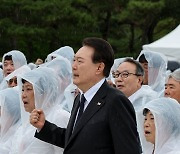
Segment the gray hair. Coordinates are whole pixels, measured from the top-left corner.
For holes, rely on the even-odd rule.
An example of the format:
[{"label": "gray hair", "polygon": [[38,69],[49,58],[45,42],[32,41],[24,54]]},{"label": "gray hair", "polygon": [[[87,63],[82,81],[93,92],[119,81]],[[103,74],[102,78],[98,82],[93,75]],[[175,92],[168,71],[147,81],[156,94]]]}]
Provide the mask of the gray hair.
[{"label": "gray hair", "polygon": [[139,62],[135,60],[130,58],[126,58],[123,62],[128,62],[135,65],[136,67],[136,74],[140,76],[143,76],[144,78],[144,70],[142,66]]},{"label": "gray hair", "polygon": [[169,78],[172,78],[177,81],[180,82],[180,68],[176,69],[173,73],[170,74]]}]

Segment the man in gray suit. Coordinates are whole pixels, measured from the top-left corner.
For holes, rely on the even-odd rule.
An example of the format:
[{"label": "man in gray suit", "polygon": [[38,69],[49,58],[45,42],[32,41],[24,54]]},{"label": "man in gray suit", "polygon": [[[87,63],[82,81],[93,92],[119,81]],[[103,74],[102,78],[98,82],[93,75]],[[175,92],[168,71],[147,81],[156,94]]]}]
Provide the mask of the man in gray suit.
[{"label": "man in gray suit", "polygon": [[83,45],[75,55],[72,67],[73,69],[73,83],[77,85],[80,90],[80,94],[75,99],[67,129],[58,127],[55,125],[45,120],[45,116],[42,110],[38,109],[33,110],[30,116],[30,123],[39,130],[35,135],[39,139],[57,146],[64,148],[64,154],[141,154],[141,149],[139,141],[139,136],[137,132],[135,113],[131,103],[120,91],[110,86],[107,82],[105,78],[109,76],[109,73],[114,61],[114,54],[111,45],[105,40],[98,38],[87,38],[83,40]]}]

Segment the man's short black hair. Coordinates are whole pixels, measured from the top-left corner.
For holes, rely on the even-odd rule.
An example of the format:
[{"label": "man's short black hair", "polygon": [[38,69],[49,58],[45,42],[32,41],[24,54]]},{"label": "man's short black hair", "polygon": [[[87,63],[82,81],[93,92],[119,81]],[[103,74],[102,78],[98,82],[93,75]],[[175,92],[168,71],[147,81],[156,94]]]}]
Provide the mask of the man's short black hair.
[{"label": "man's short black hair", "polygon": [[7,60],[12,60],[12,55],[7,55],[4,57],[4,61]]},{"label": "man's short black hair", "polygon": [[135,60],[130,58],[126,58],[123,62],[128,62],[135,65],[136,67],[136,72],[135,73],[140,76],[144,76],[144,70],[141,64],[139,64],[141,63]]},{"label": "man's short black hair", "polygon": [[142,54],[139,58],[139,62],[142,63],[148,63],[148,61],[146,59],[144,54]]},{"label": "man's short black hair", "polygon": [[85,38],[82,43],[83,46],[88,46],[93,48],[94,50],[94,54],[92,58],[93,63],[103,62],[105,65],[105,67],[103,71],[104,76],[107,77],[109,76],[110,70],[114,62],[114,52],[110,44],[106,41],[100,38],[90,37],[92,38]]},{"label": "man's short black hair", "polygon": [[23,79],[21,79],[21,80],[23,84],[29,81],[26,81],[28,80]]},{"label": "man's short black hair", "polygon": [[143,113],[144,116],[146,116],[149,111],[150,113],[150,110],[146,108],[144,108]]}]

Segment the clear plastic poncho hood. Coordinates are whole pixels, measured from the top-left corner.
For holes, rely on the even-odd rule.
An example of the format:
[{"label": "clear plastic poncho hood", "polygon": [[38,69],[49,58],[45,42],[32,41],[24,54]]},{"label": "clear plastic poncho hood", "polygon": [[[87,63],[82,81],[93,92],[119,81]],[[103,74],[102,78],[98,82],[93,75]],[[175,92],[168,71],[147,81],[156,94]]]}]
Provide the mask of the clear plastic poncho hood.
[{"label": "clear plastic poncho hood", "polygon": [[14,65],[14,68],[17,69],[22,66],[25,65],[27,65],[27,61],[25,55],[21,52],[17,50],[13,50],[4,54],[2,59],[2,63],[4,66],[4,60],[5,56],[10,55],[12,56],[12,60]]},{"label": "clear plastic poncho hood", "polygon": [[[155,149],[154,154],[168,154],[170,153],[175,154],[178,152],[180,152],[180,146],[178,146],[180,142],[180,105],[176,100],[169,98],[162,98],[164,97],[153,100],[146,104],[144,108],[145,108],[149,109],[152,113],[154,117],[155,127],[156,131],[155,140]],[[144,154],[152,154],[152,152],[153,150],[151,145],[149,144],[148,146],[145,142],[144,145],[146,146],[142,149],[144,149]]]},{"label": "clear plastic poncho hood", "polygon": [[5,80],[8,81],[14,77],[18,75],[20,75],[27,72],[31,70],[27,65],[23,65],[25,66],[22,66],[19,68],[13,71],[12,73],[5,77]]},{"label": "clear plastic poncho hood", "polygon": [[73,102],[69,102],[64,100],[65,99],[64,96],[65,96],[64,93],[66,88],[71,84],[72,84],[72,68],[70,62],[65,58],[61,56],[58,57],[49,62],[48,62],[41,66],[43,67],[47,67],[50,68],[54,70],[54,74],[55,73],[57,74],[60,81],[62,81],[60,87],[61,88],[59,92],[59,95],[62,95],[62,98],[64,98],[62,102],[59,101],[59,103],[63,109],[67,106],[69,106],[67,103],[69,103],[70,104],[70,107]]},{"label": "clear plastic poncho hood", "polygon": [[8,88],[1,91],[0,92],[1,111],[1,125],[0,138],[0,142],[5,142],[9,139],[11,138],[11,137],[14,133],[16,131],[17,125],[20,121],[21,114],[20,113],[20,103],[19,94],[17,88]]},{"label": "clear plastic poncho hood", "polygon": [[155,91],[159,93],[163,93],[164,89],[166,75],[167,63],[167,58],[163,54],[151,51],[148,51],[142,50],[140,54],[137,59],[139,62],[139,58],[143,53],[148,63],[148,85]]},{"label": "clear plastic poncho hood", "polygon": [[[60,85],[61,85],[60,81],[57,76],[52,69],[45,67],[39,67],[19,76],[18,77],[18,83],[20,92],[22,95],[22,79],[26,80],[27,81],[33,85],[34,96],[35,106],[36,109],[42,109],[44,112],[47,120],[54,122],[58,118],[61,122],[61,117],[58,117],[56,113],[58,101],[59,101],[61,96],[59,93]],[[44,142],[33,137],[36,130],[36,128],[31,125],[30,126],[29,117],[29,113],[25,111],[22,100],[21,101],[21,109],[22,121],[22,125],[16,134],[16,138],[14,142],[18,142],[13,147],[11,150],[13,152],[26,154],[27,153],[41,153],[46,154],[53,153],[57,154],[54,152],[57,151],[57,153],[62,153],[62,149],[56,147],[50,144]],[[59,116],[63,116],[60,113]]]},{"label": "clear plastic poncho hood", "polygon": [[61,56],[68,59],[72,65],[73,61],[74,55],[74,51],[73,48],[72,48],[69,46],[65,46],[63,47],[62,47],[49,54],[46,59],[47,62],[51,61],[52,59],[57,57],[60,56]]},{"label": "clear plastic poncho hood", "polygon": [[53,71],[54,70],[44,67],[39,67],[39,68],[32,70],[24,74],[19,75],[18,82],[20,88],[20,92],[22,88],[22,84],[21,79],[23,79],[29,82],[33,85],[34,94],[35,98],[35,107],[38,109],[42,109],[45,111],[46,111],[56,104],[59,97],[60,82],[63,82],[59,80],[57,80],[57,77]]}]

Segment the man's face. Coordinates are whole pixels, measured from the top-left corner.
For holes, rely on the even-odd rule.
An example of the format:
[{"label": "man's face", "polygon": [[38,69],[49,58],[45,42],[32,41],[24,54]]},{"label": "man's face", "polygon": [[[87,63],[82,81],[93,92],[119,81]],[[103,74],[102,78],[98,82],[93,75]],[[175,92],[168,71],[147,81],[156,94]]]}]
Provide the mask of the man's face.
[{"label": "man's face", "polygon": [[144,134],[147,141],[153,143],[151,144],[155,144],[155,127],[154,118],[153,114],[149,111],[145,117],[144,122]]},{"label": "man's face", "polygon": [[78,86],[78,88],[85,92],[95,84],[96,84],[97,80],[96,75],[97,77],[98,71],[98,67],[99,67],[101,63],[96,63],[95,65],[92,61],[92,57],[94,53],[94,49],[92,47],[86,46],[82,46],[75,55],[74,60],[72,67],[73,71],[73,83]]},{"label": "man's face", "polygon": [[143,83],[144,85],[148,85],[148,63],[146,62],[145,62],[141,63],[141,64],[144,70],[144,78]]},{"label": "man's face", "polygon": [[12,60],[5,60],[3,66],[3,72],[5,77],[11,73],[15,70],[14,65]]},{"label": "man's face", "polygon": [[[117,73],[118,74],[120,73],[119,77],[115,78],[115,80],[116,88],[123,92],[127,97],[131,96],[134,93],[141,87],[142,80],[142,76],[137,76],[136,73],[136,66],[133,64],[128,62],[124,62],[120,64],[115,74]],[[128,74],[127,76],[123,76],[123,74]]]},{"label": "man's face", "polygon": [[172,78],[169,78],[167,83],[165,85],[165,97],[170,97],[176,99],[180,104],[180,82],[179,82],[175,80],[171,77]]},{"label": "man's face", "polygon": [[32,84],[28,82],[25,82],[22,87],[22,100],[24,104],[24,107],[26,111],[27,112],[31,113],[35,108],[34,93]]}]

